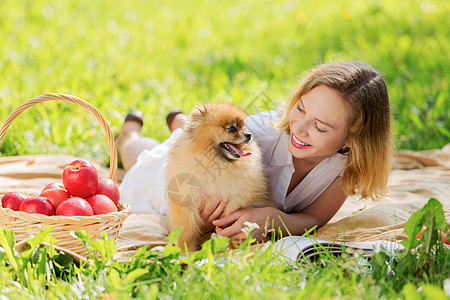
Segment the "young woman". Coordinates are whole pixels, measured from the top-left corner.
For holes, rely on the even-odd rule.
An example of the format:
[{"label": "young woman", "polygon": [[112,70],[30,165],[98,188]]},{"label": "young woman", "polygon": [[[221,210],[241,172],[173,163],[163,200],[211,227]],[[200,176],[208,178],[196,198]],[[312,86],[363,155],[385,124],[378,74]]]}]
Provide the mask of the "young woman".
[{"label": "young woman", "polygon": [[[276,207],[242,209],[224,217],[220,217],[226,205],[226,199],[215,199],[206,207],[201,207],[202,215],[207,224],[211,224],[219,235],[226,236],[239,243],[246,237],[242,230],[245,221],[260,225],[251,234],[259,241],[263,240],[269,227],[281,231],[285,234],[300,235],[314,226],[323,226],[334,216],[349,195],[358,195],[362,197],[379,198],[385,194],[392,151],[389,98],[385,82],[380,74],[369,66],[358,62],[337,62],[322,65],[314,69],[302,79],[289,98],[285,109],[280,115],[272,111],[260,113],[248,117],[246,127],[260,147],[263,155],[263,161]],[[174,120],[179,126],[168,122],[172,128],[180,127],[185,118],[184,114],[176,114]],[[120,154],[122,158],[127,154],[122,150]]]}]

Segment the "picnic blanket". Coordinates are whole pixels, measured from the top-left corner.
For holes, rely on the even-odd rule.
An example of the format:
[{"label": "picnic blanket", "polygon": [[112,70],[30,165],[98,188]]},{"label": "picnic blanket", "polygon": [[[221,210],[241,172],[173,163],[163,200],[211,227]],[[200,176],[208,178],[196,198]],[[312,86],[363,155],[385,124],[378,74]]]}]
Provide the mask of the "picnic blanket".
[{"label": "picnic blanket", "polygon": [[[422,151],[398,151],[394,158],[394,163],[388,184],[390,194],[380,200],[374,201],[366,199],[361,200],[356,197],[349,197],[341,208],[328,224],[317,230],[316,237],[327,240],[364,241],[386,240],[397,241],[406,238],[403,232],[404,224],[414,212],[421,208],[432,196],[443,204],[447,222],[450,222],[450,143],[442,149]],[[34,155],[28,156],[0,157],[0,195],[12,191],[18,191],[38,194],[47,183],[60,181],[63,168],[76,158],[69,155]],[[152,214],[133,214],[125,220],[116,242],[120,256],[124,257],[144,245],[165,245],[165,238],[168,234],[166,227],[166,220],[164,216]],[[96,166],[101,177],[109,177],[109,169],[97,163]],[[119,183],[124,175],[119,169],[118,176]]]}]

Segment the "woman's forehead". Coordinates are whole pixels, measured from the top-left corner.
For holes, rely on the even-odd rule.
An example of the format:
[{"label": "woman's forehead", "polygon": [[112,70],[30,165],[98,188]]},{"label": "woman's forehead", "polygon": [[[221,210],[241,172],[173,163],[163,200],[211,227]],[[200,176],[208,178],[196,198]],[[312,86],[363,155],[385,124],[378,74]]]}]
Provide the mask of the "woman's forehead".
[{"label": "woman's forehead", "polygon": [[312,89],[300,97],[299,101],[309,115],[316,120],[335,129],[347,125],[350,114],[350,107],[338,92],[324,85],[320,85]]}]

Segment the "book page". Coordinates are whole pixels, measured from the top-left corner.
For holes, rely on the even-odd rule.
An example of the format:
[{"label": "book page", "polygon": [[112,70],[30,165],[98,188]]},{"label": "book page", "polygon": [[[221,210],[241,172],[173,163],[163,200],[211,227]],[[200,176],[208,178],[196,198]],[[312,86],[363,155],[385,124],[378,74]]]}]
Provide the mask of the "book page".
[{"label": "book page", "polygon": [[343,252],[344,248],[346,252],[353,253],[358,252],[366,256],[370,256],[382,250],[390,252],[400,250],[404,250],[404,247],[399,243],[380,240],[381,241],[369,242],[347,242],[329,241],[318,239],[314,239],[313,237],[289,236],[279,240],[274,244],[273,251],[275,255],[279,255],[281,259],[287,259],[294,262],[303,258],[306,257],[312,258],[320,253],[324,253],[327,249],[331,254],[336,256]]}]

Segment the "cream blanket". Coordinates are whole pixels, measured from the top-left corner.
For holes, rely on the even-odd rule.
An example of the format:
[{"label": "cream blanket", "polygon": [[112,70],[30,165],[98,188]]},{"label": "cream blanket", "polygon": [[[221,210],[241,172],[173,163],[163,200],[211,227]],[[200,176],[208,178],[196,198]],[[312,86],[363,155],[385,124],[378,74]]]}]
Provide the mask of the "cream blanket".
[{"label": "cream blanket", "polygon": [[[359,200],[355,197],[349,197],[342,207],[329,223],[318,230],[316,236],[322,239],[354,241],[395,240],[401,240],[405,238],[403,231],[404,225],[413,212],[417,211],[432,197],[438,199],[444,206],[447,222],[450,222],[450,143],[442,149],[416,152],[412,151],[400,151],[396,153],[394,164],[388,185],[390,195],[378,201],[364,200]],[[0,157],[0,195],[12,191],[18,191],[32,193],[39,193],[46,184],[61,180],[62,169],[76,157],[67,155],[37,155],[33,156]],[[164,245],[168,233],[165,224],[165,217],[157,215],[141,214],[132,214],[124,223],[117,242],[118,249],[123,257],[143,245]],[[109,177],[109,170],[97,164],[100,176]],[[118,178],[120,182],[123,175],[119,170]]]}]

